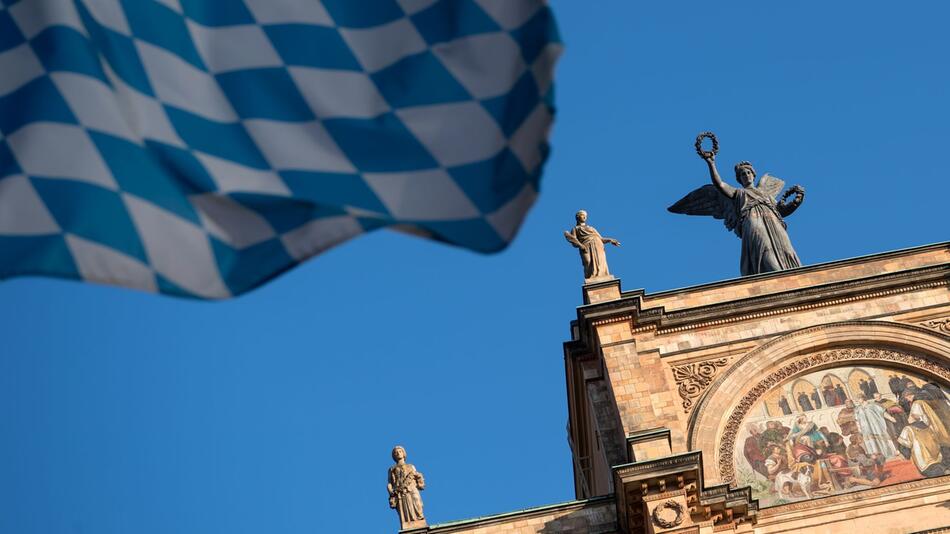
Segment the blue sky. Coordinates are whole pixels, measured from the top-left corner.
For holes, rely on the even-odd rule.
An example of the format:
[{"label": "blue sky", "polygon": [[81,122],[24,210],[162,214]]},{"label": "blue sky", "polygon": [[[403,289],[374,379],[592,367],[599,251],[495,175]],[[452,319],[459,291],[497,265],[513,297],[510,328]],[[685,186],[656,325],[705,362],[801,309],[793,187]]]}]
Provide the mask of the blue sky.
[{"label": "blue sky", "polygon": [[740,241],[714,220],[668,214],[664,208],[709,179],[691,144],[698,131],[715,130],[721,142],[720,167],[731,179],[731,164],[742,159],[807,190],[805,204],[788,220],[790,237],[806,265],[946,240],[950,102],[949,35],[950,5],[944,2],[658,2],[553,0],[566,50],[557,73],[558,114],[542,195],[510,250],[489,257],[386,231],[365,236],[329,252],[244,297],[221,303],[193,302],[59,280],[19,279],[0,283],[0,532],[26,534],[395,532],[398,520],[386,503],[385,480],[391,446],[402,443],[429,483],[424,498],[431,523],[573,499],[561,346],[580,299],[581,270],[576,252],[562,238],[578,208],[588,209],[592,226],[624,243],[608,251],[611,269],[628,289],[655,291],[737,276]]}]

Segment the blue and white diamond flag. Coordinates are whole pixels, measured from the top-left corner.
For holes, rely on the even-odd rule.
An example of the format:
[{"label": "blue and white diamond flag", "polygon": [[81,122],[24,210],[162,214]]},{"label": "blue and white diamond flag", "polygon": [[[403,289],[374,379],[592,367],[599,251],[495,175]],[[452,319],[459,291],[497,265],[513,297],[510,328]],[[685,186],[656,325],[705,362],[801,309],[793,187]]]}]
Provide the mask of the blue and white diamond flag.
[{"label": "blue and white diamond flag", "polygon": [[0,278],[31,274],[74,278],[198,298],[224,298],[245,292],[305,259],[373,228],[393,227],[479,251],[496,251],[508,245],[536,196],[552,113],[551,76],[560,48],[552,13],[543,0],[0,0]]}]

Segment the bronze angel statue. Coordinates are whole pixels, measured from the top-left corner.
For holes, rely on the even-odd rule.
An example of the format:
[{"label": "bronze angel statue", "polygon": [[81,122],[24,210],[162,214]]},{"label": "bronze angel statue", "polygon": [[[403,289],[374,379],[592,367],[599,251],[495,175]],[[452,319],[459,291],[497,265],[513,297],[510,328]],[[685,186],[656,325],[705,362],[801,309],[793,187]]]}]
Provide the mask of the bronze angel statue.
[{"label": "bronze angel statue", "polygon": [[[727,229],[735,232],[742,240],[740,267],[742,276],[799,267],[801,263],[789,239],[784,218],[792,214],[804,201],[804,189],[796,184],[777,199],[785,184],[782,180],[766,173],[755,185],[756,172],[749,161],[743,161],[735,165],[736,178],[741,187],[737,188],[723,182],[714,163],[719,144],[712,132],[704,132],[697,137],[696,150],[708,165],[712,183],[696,189],[668,208],[670,212],[691,215],[707,215],[723,220]],[[713,145],[711,152],[702,149],[703,138],[711,138]],[[788,199],[794,193],[794,199]]]}]

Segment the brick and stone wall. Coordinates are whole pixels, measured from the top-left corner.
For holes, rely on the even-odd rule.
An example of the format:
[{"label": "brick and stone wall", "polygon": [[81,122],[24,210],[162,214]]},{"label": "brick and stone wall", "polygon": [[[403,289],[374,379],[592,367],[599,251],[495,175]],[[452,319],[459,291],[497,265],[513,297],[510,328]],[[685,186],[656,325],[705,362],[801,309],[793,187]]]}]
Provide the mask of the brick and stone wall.
[{"label": "brick and stone wall", "polygon": [[580,501],[520,511],[511,513],[431,526],[427,532],[434,534],[618,534],[614,502],[612,498],[602,498],[586,501]]}]

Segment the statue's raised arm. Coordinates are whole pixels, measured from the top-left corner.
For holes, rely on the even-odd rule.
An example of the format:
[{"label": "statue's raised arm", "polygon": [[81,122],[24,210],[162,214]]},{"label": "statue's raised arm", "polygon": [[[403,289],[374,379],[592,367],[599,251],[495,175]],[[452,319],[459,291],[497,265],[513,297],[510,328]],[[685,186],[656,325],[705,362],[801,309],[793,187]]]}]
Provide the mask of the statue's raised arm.
[{"label": "statue's raised arm", "polygon": [[[799,186],[792,187],[777,202],[776,198],[784,186],[784,181],[767,174],[755,185],[755,170],[748,161],[742,161],[735,166],[736,179],[741,187],[737,188],[723,182],[714,163],[718,149],[718,141],[712,132],[703,132],[697,137],[695,145],[696,151],[707,163],[712,183],[696,189],[668,208],[670,212],[691,215],[707,215],[724,221],[726,228],[736,233],[742,240],[742,252],[740,267],[742,276],[798,267],[800,262],[788,238],[784,217],[794,212],[801,204],[804,198],[804,190]],[[703,150],[702,143],[707,138],[712,141],[712,150]],[[796,198],[788,199],[794,193]]]}]

